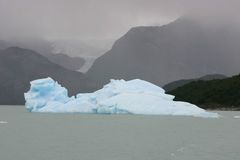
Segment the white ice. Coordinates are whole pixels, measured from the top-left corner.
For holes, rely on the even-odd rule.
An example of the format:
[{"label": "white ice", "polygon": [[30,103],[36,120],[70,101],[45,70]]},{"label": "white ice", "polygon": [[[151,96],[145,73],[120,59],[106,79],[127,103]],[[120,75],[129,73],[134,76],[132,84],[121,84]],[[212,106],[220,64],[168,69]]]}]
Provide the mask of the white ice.
[{"label": "white ice", "polygon": [[7,124],[9,122],[5,121],[0,121],[0,124]]},{"label": "white ice", "polygon": [[132,114],[155,115],[174,115],[185,116],[206,117],[210,117],[215,118],[220,116],[216,113],[208,112],[190,103],[173,101],[174,96],[166,94],[163,89],[155,85],[145,81],[137,79],[128,81],[120,80],[111,80],[109,84],[105,85],[102,89],[92,93],[87,93],[79,94],[75,97],[69,97],[68,94],[67,89],[63,87],[52,79],[50,78],[41,79],[32,81],[30,90],[25,94],[26,106],[27,110],[31,112],[43,112],[66,113],[71,113],[75,112],[84,113],[115,114]]}]

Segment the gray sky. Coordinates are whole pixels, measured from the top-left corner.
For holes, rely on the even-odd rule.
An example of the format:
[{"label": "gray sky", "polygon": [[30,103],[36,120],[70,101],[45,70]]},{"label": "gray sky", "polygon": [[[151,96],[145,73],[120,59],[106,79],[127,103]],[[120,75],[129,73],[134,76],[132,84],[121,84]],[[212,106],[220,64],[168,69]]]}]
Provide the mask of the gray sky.
[{"label": "gray sky", "polygon": [[49,38],[77,38],[81,39],[92,38],[100,39],[113,38],[118,38],[130,28],[134,26],[145,25],[161,25],[169,22],[184,14],[189,14],[200,15],[201,19],[204,20],[209,19],[209,21],[214,23],[218,21],[226,20],[234,22],[238,21],[239,17],[240,4],[239,0],[0,0],[0,37],[5,38],[40,37]]}]

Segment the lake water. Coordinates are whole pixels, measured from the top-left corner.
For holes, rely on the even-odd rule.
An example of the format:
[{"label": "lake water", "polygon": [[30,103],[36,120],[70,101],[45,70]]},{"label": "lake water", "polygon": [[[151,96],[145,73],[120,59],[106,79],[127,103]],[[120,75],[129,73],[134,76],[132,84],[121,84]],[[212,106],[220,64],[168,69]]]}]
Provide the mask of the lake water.
[{"label": "lake water", "polygon": [[0,160],[240,160],[240,119],[235,116],[240,116],[240,112],[218,112],[224,117],[217,119],[212,119],[188,117],[127,115],[102,115],[80,114],[54,114],[28,113],[23,106],[0,106]]}]

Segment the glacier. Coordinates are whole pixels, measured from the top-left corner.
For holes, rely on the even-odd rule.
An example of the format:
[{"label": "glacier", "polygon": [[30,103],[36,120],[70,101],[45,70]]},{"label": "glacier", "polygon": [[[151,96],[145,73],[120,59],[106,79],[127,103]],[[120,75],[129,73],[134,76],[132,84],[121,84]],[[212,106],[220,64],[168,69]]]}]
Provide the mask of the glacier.
[{"label": "glacier", "polygon": [[29,112],[40,112],[63,113],[83,113],[106,114],[131,114],[154,115],[174,115],[183,116],[206,117],[216,118],[220,116],[216,113],[209,112],[192,104],[185,102],[174,101],[174,96],[166,94],[163,89],[153,84],[143,80],[137,79],[127,81],[123,80],[110,80],[110,83],[104,86],[103,88],[92,93],[82,93],[75,96],[69,97],[67,89],[63,87],[57,82],[52,79],[53,78],[47,77],[49,78],[40,79],[29,82],[31,83],[30,90],[26,93],[24,93],[25,101],[26,101],[25,106]]}]

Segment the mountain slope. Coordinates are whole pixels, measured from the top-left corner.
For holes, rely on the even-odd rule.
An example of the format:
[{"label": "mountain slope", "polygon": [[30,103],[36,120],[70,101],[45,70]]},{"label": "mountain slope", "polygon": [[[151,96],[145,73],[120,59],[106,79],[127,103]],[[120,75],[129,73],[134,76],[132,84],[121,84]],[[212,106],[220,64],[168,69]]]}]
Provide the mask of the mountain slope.
[{"label": "mountain slope", "polygon": [[71,71],[51,62],[46,58],[39,54],[33,51],[20,48],[16,47],[12,47],[0,52],[0,76],[1,74],[0,81],[0,104],[23,104],[24,102],[23,93],[29,89],[29,83],[31,80],[48,77],[51,77],[56,80],[61,84],[65,86],[69,89],[70,95],[75,94],[79,92],[86,92],[90,88],[91,82],[84,78],[84,77],[80,72]]},{"label": "mountain slope", "polygon": [[0,41],[0,50],[4,50],[7,46],[5,45],[7,45],[5,41],[1,40]]},{"label": "mountain slope", "polygon": [[218,79],[222,79],[227,78],[226,76],[219,74],[214,74],[212,75],[207,75],[199,78],[193,79],[187,79],[175,81],[168,84],[164,86],[163,87],[164,90],[166,91],[170,91],[182,86],[194,81],[202,80],[204,81]]},{"label": "mountain slope", "polygon": [[198,105],[202,106],[204,108],[222,108],[220,107],[229,108],[240,108],[240,75],[238,75],[233,77],[220,80],[200,81],[198,81],[192,82],[176,89],[169,92],[169,94],[176,95],[175,100],[185,101]]},{"label": "mountain slope", "polygon": [[81,66],[82,68],[85,62],[86,61],[82,58],[78,57],[71,57],[67,55],[63,54],[53,54],[49,53],[51,54],[45,54],[44,56],[46,57],[52,62],[56,64],[60,65],[65,68],[73,71],[77,71],[81,69]]},{"label": "mountain slope", "polygon": [[[157,27],[135,27],[130,30],[114,44],[111,50],[96,60],[92,68],[88,71],[87,76],[97,81],[95,85],[100,86],[106,83],[110,78],[120,79],[122,78],[127,80],[130,79],[138,78],[149,81],[158,85],[162,86],[170,82],[180,79],[189,79],[202,76],[208,74],[212,74],[219,73],[228,75],[237,74],[240,66],[236,59],[239,58],[239,54],[240,46],[238,41],[233,38],[232,34],[221,30],[207,28],[196,22],[185,18],[181,18],[165,26]],[[237,44],[231,42],[229,39],[234,39]],[[240,39],[240,35],[235,37]]]},{"label": "mountain slope", "polygon": [[36,51],[37,52],[45,57],[47,57],[50,61],[63,67],[71,70],[76,71],[81,69],[85,63],[85,60],[81,57],[72,57],[62,53],[55,54],[51,53],[53,52],[53,48],[52,43],[46,40],[38,39],[31,39],[17,43],[0,40],[0,50],[2,50],[6,49],[10,47],[16,46],[20,48],[24,48]]}]

